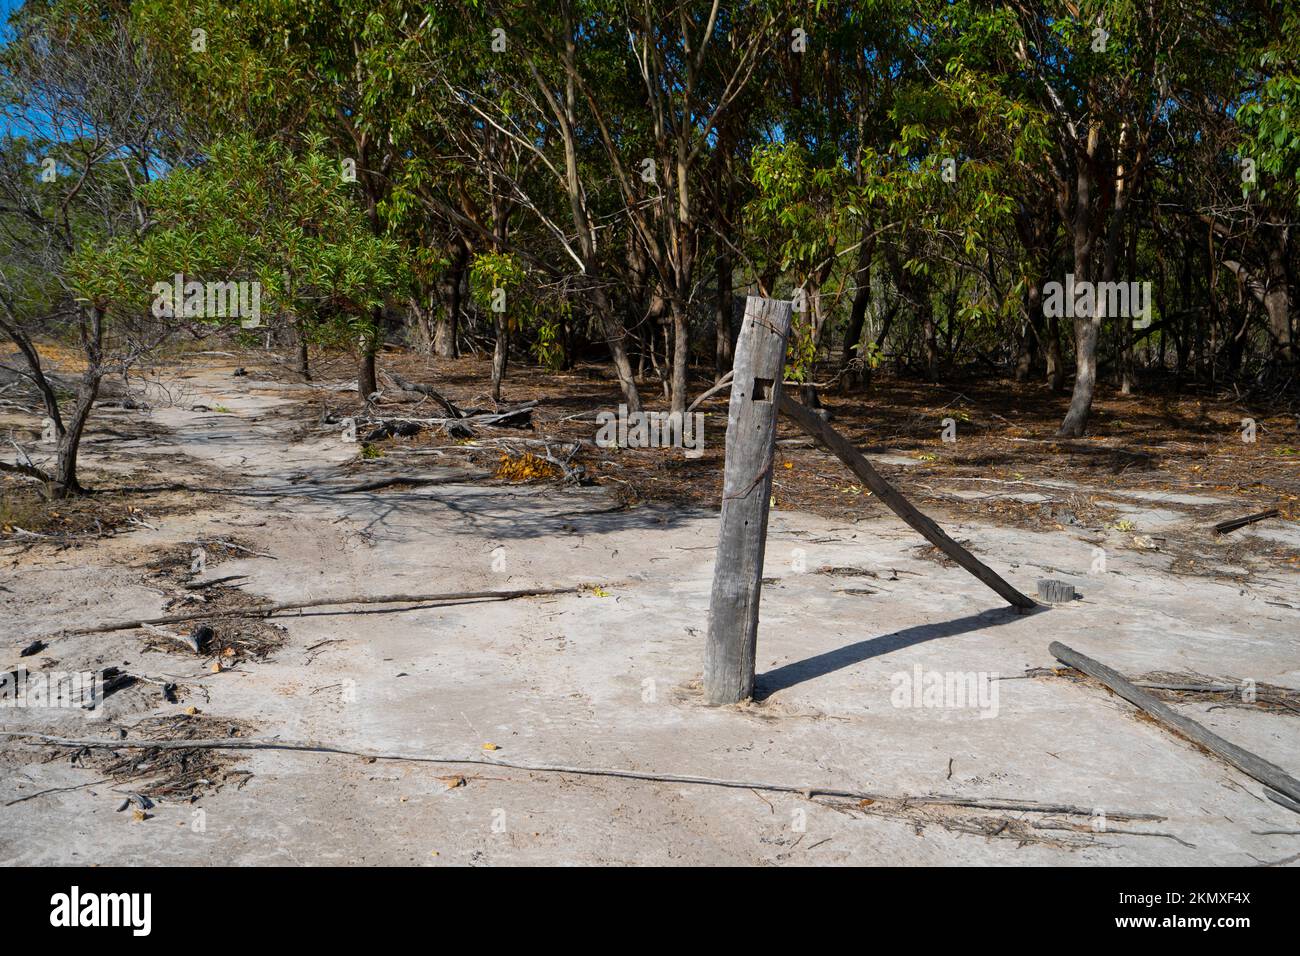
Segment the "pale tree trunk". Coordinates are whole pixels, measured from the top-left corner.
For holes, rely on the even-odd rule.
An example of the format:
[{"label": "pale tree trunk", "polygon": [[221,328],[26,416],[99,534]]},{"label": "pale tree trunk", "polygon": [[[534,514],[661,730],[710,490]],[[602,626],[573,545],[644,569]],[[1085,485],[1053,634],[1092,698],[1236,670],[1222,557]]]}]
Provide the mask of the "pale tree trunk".
[{"label": "pale tree trunk", "polygon": [[494,402],[501,402],[501,387],[507,369],[509,340],[509,331],[507,319],[504,313],[494,312],[495,339],[492,366],[492,377],[491,384],[492,398]]},{"label": "pale tree trunk", "polygon": [[918,283],[919,299],[919,306],[921,313],[924,338],[924,357],[927,377],[929,381],[934,382],[938,380],[939,358],[937,336],[937,325],[934,318],[934,312],[928,282]]},{"label": "pale tree trunk", "polygon": [[626,329],[616,316],[613,306],[604,290],[597,288],[592,295],[592,304],[608,344],[619,385],[629,412],[640,412],[642,407],[635,376],[628,354]]},{"label": "pale tree trunk", "polygon": [[730,252],[718,252],[715,264],[718,290],[714,308],[715,318],[715,382],[722,379],[732,368],[732,333],[733,263]]},{"label": "pale tree trunk", "polygon": [[673,339],[670,391],[670,411],[676,413],[685,413],[688,403],[689,341],[689,318],[684,308],[674,300],[670,305]]},{"label": "pale tree trunk", "polygon": [[408,324],[411,329],[408,340],[414,352],[424,355],[431,355],[434,335],[432,319],[437,309],[436,297],[431,290],[422,290],[408,296],[407,306]]},{"label": "pale tree trunk", "polygon": [[[1076,362],[1075,382],[1070,405],[1058,433],[1059,437],[1081,437],[1084,433],[1095,391],[1096,379],[1096,351],[1099,321],[1095,304],[1091,315],[1074,318]],[[1092,161],[1096,151],[1099,135],[1095,125],[1089,132],[1087,151],[1077,156],[1075,207],[1073,220],[1074,274],[1076,282],[1091,281],[1091,266],[1094,235],[1091,204],[1094,176]]]}]

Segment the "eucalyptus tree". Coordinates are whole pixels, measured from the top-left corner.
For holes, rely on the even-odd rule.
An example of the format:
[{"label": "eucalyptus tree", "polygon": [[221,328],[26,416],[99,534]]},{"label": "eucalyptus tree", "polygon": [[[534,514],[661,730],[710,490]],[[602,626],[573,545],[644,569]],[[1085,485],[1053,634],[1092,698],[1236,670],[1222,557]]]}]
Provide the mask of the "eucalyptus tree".
[{"label": "eucalyptus tree", "polygon": [[[644,0],[617,10],[600,3],[562,3],[548,34],[533,33],[530,67],[538,99],[559,131],[564,161],[547,167],[565,187],[577,242],[563,241],[562,247],[587,275],[604,224],[593,215],[580,156],[581,137],[590,136],[600,153],[586,171],[611,181],[617,198],[616,220],[628,230],[638,256],[644,256],[671,318],[673,344],[669,390],[672,411],[686,410],[690,351],[690,316],[697,292],[696,272],[707,226],[699,181],[721,120],[740,98],[754,74],[761,53],[772,40],[773,15],[764,3],[735,4],[676,2],[667,6]],[[615,364],[629,405],[634,384],[629,364],[615,352]],[[600,306],[609,291],[596,289],[593,296],[599,313],[613,315]],[[619,336],[606,320],[612,351]]]},{"label": "eucalyptus tree", "polygon": [[[395,215],[410,208],[392,204],[392,184],[405,157],[393,129],[418,92],[405,85],[393,62],[412,30],[435,23],[436,15],[412,0],[306,3],[289,0],[251,0],[234,6],[212,0],[142,0],[134,17],[153,48],[170,57],[178,85],[186,91],[187,103],[215,135],[249,132],[260,138],[281,138],[299,149],[310,135],[323,134],[335,154],[338,176],[355,191],[372,236],[407,238],[419,233],[402,228]],[[376,356],[384,334],[384,308],[376,304],[366,322],[357,324],[358,386],[363,397],[377,390]]]},{"label": "eucalyptus tree", "polygon": [[1300,357],[1294,330],[1293,307],[1298,295],[1293,262],[1296,246],[1293,234],[1296,210],[1300,208],[1300,81],[1295,70],[1300,58],[1300,12],[1293,4],[1271,4],[1253,22],[1255,30],[1242,51],[1243,81],[1242,102],[1236,116],[1243,134],[1236,162],[1246,205],[1243,225],[1249,240],[1242,245],[1255,248],[1258,265],[1225,259],[1224,263],[1264,308],[1271,348],[1279,365],[1292,366]]},{"label": "eucalyptus tree", "polygon": [[[245,328],[261,327],[264,319],[293,326],[302,342],[313,336],[350,341],[370,329],[370,316],[405,280],[405,267],[396,241],[374,236],[353,191],[338,177],[336,159],[324,150],[321,138],[312,136],[300,154],[274,141],[261,141],[247,135],[224,138],[211,145],[202,164],[174,168],[169,174],[140,189],[140,200],[149,212],[148,227],[139,233],[81,250],[72,263],[81,296],[111,311],[165,315]],[[231,309],[232,287],[240,284],[241,310]],[[173,278],[184,295],[169,292]],[[213,285],[220,295],[214,309]]]},{"label": "eucalyptus tree", "polygon": [[[6,133],[0,141],[0,329],[16,344],[26,366],[25,374],[39,388],[57,445],[55,466],[49,473],[26,460],[0,467],[42,480],[53,497],[80,493],[77,466],[81,437],[106,374],[126,374],[170,334],[171,328],[136,315],[109,315],[102,302],[80,293],[74,268],[77,253],[138,232],[147,225],[147,212],[136,190],[188,154],[183,119],[167,91],[161,66],[130,30],[125,5],[46,1],[27,3],[10,15],[8,40],[0,50],[0,106]],[[79,345],[84,363],[70,408],[60,408],[58,392],[41,357],[40,338],[70,337]]]}]

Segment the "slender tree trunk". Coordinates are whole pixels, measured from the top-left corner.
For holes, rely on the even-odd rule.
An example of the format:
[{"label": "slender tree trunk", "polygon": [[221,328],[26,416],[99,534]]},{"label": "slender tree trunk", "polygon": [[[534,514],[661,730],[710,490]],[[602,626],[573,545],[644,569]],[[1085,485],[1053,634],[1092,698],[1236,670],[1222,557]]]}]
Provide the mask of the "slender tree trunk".
[{"label": "slender tree trunk", "polygon": [[937,336],[937,325],[934,317],[933,304],[930,298],[928,284],[919,282],[920,300],[919,305],[922,320],[924,357],[926,374],[929,381],[933,382],[938,380],[939,355]]},{"label": "slender tree trunk", "polygon": [[627,348],[627,334],[625,325],[618,320],[613,304],[604,290],[598,288],[592,294],[592,306],[596,313],[599,324],[604,332],[619,385],[629,412],[640,412],[642,407],[635,375],[633,371]]},{"label": "slender tree trunk", "polygon": [[732,368],[732,328],[733,272],[734,266],[730,253],[723,251],[717,255],[715,263],[717,282],[717,297],[715,303],[715,382],[721,379]]},{"label": "slender tree trunk", "polygon": [[305,381],[311,381],[311,376],[309,362],[309,349],[306,328],[306,321],[300,316],[295,319],[294,326],[296,338],[298,371]]},{"label": "slender tree trunk", "polygon": [[1016,382],[1027,382],[1032,374],[1036,355],[1043,349],[1042,334],[1043,323],[1042,306],[1042,282],[1028,284],[1026,291],[1026,318],[1024,332],[1020,340],[1014,377]]},{"label": "slender tree trunk", "polygon": [[1065,385],[1065,367],[1060,338],[1059,320],[1054,316],[1047,321],[1046,368],[1045,377],[1050,389],[1054,392],[1062,392]]},{"label": "slender tree trunk", "polygon": [[495,338],[492,365],[492,397],[494,402],[501,402],[501,388],[506,372],[508,360],[509,336],[509,331],[507,319],[504,313],[494,312]]},{"label": "slender tree trunk", "polygon": [[455,358],[458,354],[458,337],[459,321],[462,305],[462,286],[466,270],[468,251],[463,245],[459,245],[451,263],[447,281],[446,310],[437,317],[434,334],[434,354],[446,358]]},{"label": "slender tree trunk", "polygon": [[854,275],[855,291],[841,352],[840,365],[841,374],[840,387],[844,392],[861,383],[864,377],[860,370],[856,374],[848,372],[855,359],[859,359],[857,369],[863,368],[860,346],[868,310],[871,300],[871,265],[876,240],[865,237],[860,246]]},{"label": "slender tree trunk", "polygon": [[59,443],[56,466],[51,494],[55,498],[65,498],[82,493],[83,489],[79,483],[77,473],[79,446],[88,418],[98,394],[102,373],[96,368],[91,368],[83,375],[76,402],[66,430]]},{"label": "slender tree trunk", "polygon": [[[1098,337],[1098,311],[1094,303],[1091,315],[1075,317],[1076,361],[1075,381],[1069,409],[1058,432],[1059,437],[1081,437],[1084,433],[1095,391],[1096,379],[1096,349]],[[1076,157],[1078,163],[1073,226],[1074,258],[1075,282],[1091,281],[1091,265],[1094,240],[1091,200],[1094,183],[1093,159],[1100,134],[1095,126],[1089,133],[1087,152]]]},{"label": "slender tree trunk", "polygon": [[1291,328],[1289,278],[1287,272],[1287,244],[1289,227],[1280,222],[1273,222],[1266,231],[1267,265],[1264,305],[1268,319],[1269,333],[1272,340],[1275,360],[1283,364],[1290,364],[1296,359]]},{"label": "slender tree trunk", "polygon": [[413,350],[421,355],[433,355],[434,330],[433,325],[435,315],[438,310],[438,298],[433,288],[418,290],[408,296],[407,309],[408,318],[406,323],[409,328],[408,340]]},{"label": "slender tree trunk", "polygon": [[358,390],[360,399],[364,401],[372,394],[379,390],[377,380],[376,359],[377,343],[368,342],[368,336],[363,338],[361,345],[358,372]]},{"label": "slender tree trunk", "polygon": [[28,336],[15,324],[8,320],[0,319],[0,325],[19,350],[28,366],[31,378],[41,395],[48,416],[54,423],[56,435],[61,438],[65,432],[65,426],[60,411],[56,394],[43,370],[38,353]]},{"label": "slender tree trunk", "polygon": [[105,310],[97,305],[89,308],[90,323],[86,323],[87,312],[80,311],[82,342],[86,353],[87,367],[82,376],[74,409],[59,443],[56,466],[50,493],[53,498],[64,498],[81,493],[82,489],[77,478],[77,467],[79,448],[85,425],[95,402],[103,375],[102,350]]},{"label": "slender tree trunk", "polygon": [[670,397],[670,411],[676,413],[685,413],[688,402],[687,394],[689,371],[689,320],[684,308],[674,301],[670,304],[673,338]]}]

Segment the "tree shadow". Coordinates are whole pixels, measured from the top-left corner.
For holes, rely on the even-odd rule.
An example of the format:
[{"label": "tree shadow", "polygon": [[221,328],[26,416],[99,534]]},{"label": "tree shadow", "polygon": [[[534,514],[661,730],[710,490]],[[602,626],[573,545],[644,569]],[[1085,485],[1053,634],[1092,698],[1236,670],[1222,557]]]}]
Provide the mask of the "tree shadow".
[{"label": "tree shadow", "polygon": [[[1016,609],[1007,607],[994,609],[940,623],[916,625],[887,635],[876,637],[832,650],[800,661],[790,663],[756,676],[753,694],[753,700],[761,701],[780,691],[873,658],[922,643],[998,626],[1024,617]],[[1034,614],[1048,609],[1041,607],[1028,613]]]}]

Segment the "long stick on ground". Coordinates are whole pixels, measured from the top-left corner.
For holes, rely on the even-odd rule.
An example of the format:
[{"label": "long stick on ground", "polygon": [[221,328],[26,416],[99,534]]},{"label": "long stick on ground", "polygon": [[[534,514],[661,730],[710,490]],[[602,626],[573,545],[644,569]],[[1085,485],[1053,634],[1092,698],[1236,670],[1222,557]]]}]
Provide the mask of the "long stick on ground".
[{"label": "long stick on ground", "polygon": [[1223,535],[1268,518],[1277,517],[1280,513],[1278,509],[1268,509],[1268,510],[1239,518],[1227,520],[1214,525],[1212,529],[1216,535]]},{"label": "long stick on ground", "polygon": [[1300,782],[1272,763],[1220,737],[1200,724],[1175,712],[1169,707],[1143,691],[1111,668],[1058,642],[1049,644],[1049,653],[1062,662],[1092,677],[1164,725],[1208,750],[1266,786],[1266,794],[1285,807],[1289,804],[1277,799],[1274,791],[1294,801],[1300,801]]},{"label": "long stick on ground", "polygon": [[953,540],[931,519],[917,509],[881,475],[857,449],[827,423],[802,404],[782,393],[780,397],[780,410],[811,436],[821,441],[857,475],[879,500],[946,555],[1016,607],[1027,609],[1037,607],[1036,602],[1019,591]]},{"label": "long stick on ground", "polygon": [[395,475],[350,485],[325,485],[312,483],[266,488],[238,488],[198,487],[184,483],[144,486],[127,486],[103,489],[103,493],[156,493],[170,491],[184,491],[197,494],[208,494],[253,497],[317,496],[359,493],[377,490],[397,485],[408,485],[414,487],[449,484],[463,484],[484,476],[480,473],[462,472],[443,476]]},{"label": "long stick on ground", "polygon": [[259,604],[236,609],[202,611],[144,619],[119,621],[66,631],[70,635],[102,633],[149,626],[219,618],[264,616],[283,611],[338,605],[359,605],[408,603],[419,604],[484,599],[507,600],[525,597],[578,593],[584,587],[575,587],[419,594],[369,595],[346,596],[302,601]]},{"label": "long stick on ground", "polygon": [[[1092,816],[1095,810],[1082,806],[991,798],[982,799],[945,795],[901,796],[829,787],[819,787],[646,771],[526,763],[492,757],[454,757],[352,749],[324,742],[286,740],[274,738],[230,738],[139,740],[92,738],[73,739],[36,733],[0,731],[0,737],[28,738],[60,746],[142,750],[161,749],[271,750],[328,753],[377,759],[425,763],[494,766],[530,772],[582,775],[800,794],[809,798],[816,795],[858,800],[895,801],[911,806],[943,806],[1049,814]],[[1161,821],[1167,818],[1157,814],[1130,812],[1108,812],[1109,819]]]}]

